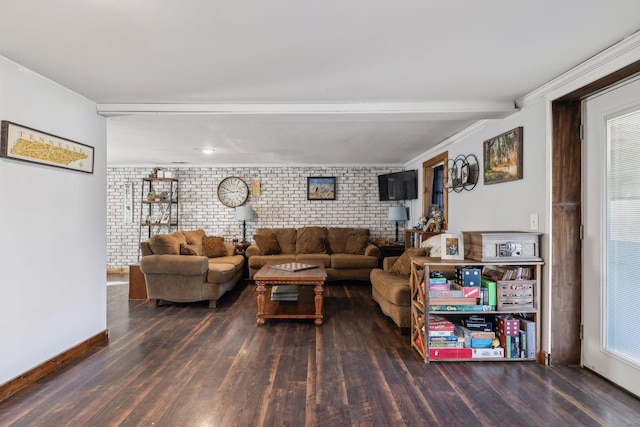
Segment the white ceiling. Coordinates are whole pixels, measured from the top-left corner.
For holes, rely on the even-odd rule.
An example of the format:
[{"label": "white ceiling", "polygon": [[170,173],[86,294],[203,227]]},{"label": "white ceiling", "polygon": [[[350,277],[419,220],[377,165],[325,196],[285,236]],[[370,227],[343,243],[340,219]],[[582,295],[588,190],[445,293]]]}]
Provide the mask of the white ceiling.
[{"label": "white ceiling", "polygon": [[[515,100],[640,29],[640,0],[548,0],[526,1],[500,0],[327,0],[317,1],[283,0],[3,0],[0,12],[0,54],[98,103],[98,112],[109,117],[107,163],[164,165],[179,162],[219,165],[266,164],[403,164],[481,118],[496,119],[513,113]],[[199,152],[206,146],[217,150],[209,157]]]}]

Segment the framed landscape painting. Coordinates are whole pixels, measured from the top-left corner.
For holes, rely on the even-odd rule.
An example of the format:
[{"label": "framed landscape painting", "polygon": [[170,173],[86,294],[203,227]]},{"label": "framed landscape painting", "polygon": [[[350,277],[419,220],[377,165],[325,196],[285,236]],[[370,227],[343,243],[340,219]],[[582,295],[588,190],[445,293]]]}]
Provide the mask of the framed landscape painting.
[{"label": "framed landscape painting", "polygon": [[521,179],[523,178],[523,127],[518,127],[488,140],[484,142],[483,152],[484,156],[484,184],[492,184]]},{"label": "framed landscape painting", "polygon": [[307,177],[307,200],[335,200],[336,196],[336,181],[335,177]]}]

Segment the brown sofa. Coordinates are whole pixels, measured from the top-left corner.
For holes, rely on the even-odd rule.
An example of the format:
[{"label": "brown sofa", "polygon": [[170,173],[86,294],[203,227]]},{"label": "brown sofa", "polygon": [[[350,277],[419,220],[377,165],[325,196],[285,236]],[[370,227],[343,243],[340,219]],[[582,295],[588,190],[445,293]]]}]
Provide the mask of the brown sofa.
[{"label": "brown sofa", "polygon": [[220,237],[207,237],[202,229],[194,231],[177,231],[172,233],[157,235],[141,243],[141,252],[140,269],[144,273],[150,306],[157,306],[161,301],[180,302],[191,302],[209,300],[209,307],[216,307],[219,299],[228,291],[232,289],[244,275],[244,256],[235,254],[234,244],[225,242]]},{"label": "brown sofa", "polygon": [[372,295],[374,299],[379,305],[382,312],[389,317],[400,327],[410,327],[410,310],[411,300],[410,296],[409,261],[410,256],[424,256],[428,252],[424,249],[419,249],[415,248],[407,250],[401,257],[387,257],[383,259],[383,269],[376,268],[371,271],[370,278],[372,289]]},{"label": "brown sofa", "polygon": [[258,228],[254,237],[255,243],[249,246],[245,252],[248,262],[250,279],[269,261],[274,260],[285,262],[304,260],[320,263],[326,268],[328,281],[341,280],[355,280],[368,281],[371,270],[377,267],[382,254],[377,246],[369,242],[369,228],[323,227],[317,227],[313,226],[300,228]]}]

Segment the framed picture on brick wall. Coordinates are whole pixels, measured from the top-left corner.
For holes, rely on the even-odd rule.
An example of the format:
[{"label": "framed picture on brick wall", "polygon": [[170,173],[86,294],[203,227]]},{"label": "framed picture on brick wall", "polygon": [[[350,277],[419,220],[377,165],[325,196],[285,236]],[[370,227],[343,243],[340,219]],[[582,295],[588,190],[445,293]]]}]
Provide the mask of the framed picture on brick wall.
[{"label": "framed picture on brick wall", "polygon": [[307,200],[336,200],[336,177],[307,177]]}]

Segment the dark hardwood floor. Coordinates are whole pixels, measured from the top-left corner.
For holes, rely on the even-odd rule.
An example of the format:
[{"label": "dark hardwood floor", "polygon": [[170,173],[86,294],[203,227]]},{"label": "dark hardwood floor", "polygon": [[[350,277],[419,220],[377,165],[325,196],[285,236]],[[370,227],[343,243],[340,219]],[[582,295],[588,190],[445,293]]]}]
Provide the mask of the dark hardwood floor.
[{"label": "dark hardwood floor", "polygon": [[335,283],[325,286],[325,324],[317,328],[311,321],[268,321],[263,327],[255,324],[256,304],[253,285],[244,285],[221,300],[218,309],[209,309],[206,303],[179,304],[148,308],[145,301],[128,301],[128,285],[108,286],[108,325],[111,334],[109,343],[0,403],[0,426],[407,426],[628,426],[640,423],[640,401],[588,371],[575,367],[549,367],[528,362],[423,363],[400,331],[381,312],[371,297],[370,285],[363,283]]}]

